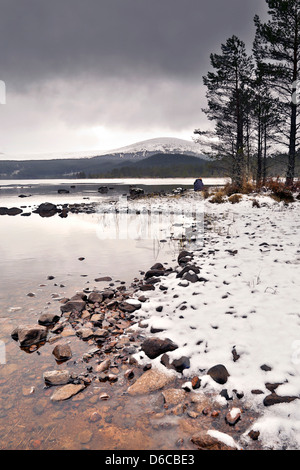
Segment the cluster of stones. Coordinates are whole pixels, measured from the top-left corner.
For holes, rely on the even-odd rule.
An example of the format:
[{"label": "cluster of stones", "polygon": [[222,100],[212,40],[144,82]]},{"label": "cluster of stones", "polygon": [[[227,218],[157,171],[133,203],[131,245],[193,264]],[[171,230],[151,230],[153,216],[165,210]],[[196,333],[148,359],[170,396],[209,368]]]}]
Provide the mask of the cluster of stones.
[{"label": "cluster of stones", "polygon": [[[52,394],[51,400],[55,401],[67,399],[84,389],[95,378],[103,382],[108,381],[112,383],[118,380],[118,376],[110,373],[109,369],[115,365],[108,355],[113,352],[121,363],[128,363],[128,358],[138,349],[134,334],[129,337],[124,331],[132,325],[131,317],[134,311],[140,307],[140,303],[130,298],[130,294],[124,291],[120,285],[119,290],[106,289],[102,291],[93,291],[88,294],[83,292],[63,301],[60,314],[45,313],[40,316],[36,325],[20,325],[12,331],[11,335],[13,339],[17,341],[22,349],[32,352],[47,342],[51,344],[71,335],[76,335],[79,339],[87,342],[90,348],[83,356],[82,360],[87,363],[93,357],[100,358],[95,368],[87,366],[87,371],[79,376],[67,370],[49,370],[44,373],[44,381],[47,386],[62,386]],[[72,358],[72,351],[70,345],[65,342],[58,342],[52,352],[56,360],[60,364]],[[133,371],[129,368],[125,373],[125,378],[133,378]]]}]

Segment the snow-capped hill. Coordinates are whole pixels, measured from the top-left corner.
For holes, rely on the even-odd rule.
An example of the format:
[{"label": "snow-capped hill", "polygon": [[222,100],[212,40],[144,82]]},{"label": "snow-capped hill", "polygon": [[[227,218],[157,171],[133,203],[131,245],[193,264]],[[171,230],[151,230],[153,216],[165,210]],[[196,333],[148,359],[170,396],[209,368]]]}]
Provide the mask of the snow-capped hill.
[{"label": "snow-capped hill", "polygon": [[30,154],[2,154],[2,160],[7,160],[26,161],[39,160],[74,159],[100,157],[105,157],[110,159],[120,157],[126,160],[130,160],[133,158],[139,160],[153,155],[157,153],[176,154],[183,154],[197,157],[201,157],[199,146],[194,142],[177,138],[169,137],[162,137],[142,141],[126,146],[109,150],[89,150],[48,153]]},{"label": "snow-capped hill", "polygon": [[156,153],[173,153],[190,155],[195,156],[200,156],[199,146],[195,142],[171,137],[160,138],[155,138],[143,141],[138,142],[127,146],[106,152],[106,154],[121,155],[126,158],[127,157],[134,157],[138,158],[150,156]]}]

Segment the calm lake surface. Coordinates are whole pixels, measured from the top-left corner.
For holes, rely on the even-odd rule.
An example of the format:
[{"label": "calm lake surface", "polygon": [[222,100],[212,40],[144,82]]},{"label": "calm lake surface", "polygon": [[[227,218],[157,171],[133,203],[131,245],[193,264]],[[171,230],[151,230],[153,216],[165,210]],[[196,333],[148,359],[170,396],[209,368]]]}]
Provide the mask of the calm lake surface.
[{"label": "calm lake surface", "polygon": [[[19,324],[36,322],[41,313],[59,311],[59,298],[69,297],[82,290],[107,287],[96,283],[94,279],[104,276],[110,276],[114,285],[119,286],[121,282],[129,286],[135,277],[141,278],[140,271],[148,270],[155,262],[170,263],[175,260],[181,247],[179,242],[168,237],[171,227],[167,226],[162,234],[144,239],[139,235],[128,238],[115,237],[117,220],[109,217],[101,209],[103,204],[112,203],[128,193],[131,185],[144,189],[146,193],[164,190],[171,191],[179,187],[192,190],[194,179],[158,180],[133,180],[0,180],[0,207],[20,207],[31,216],[0,216],[0,429],[0,449],[27,449],[39,433],[43,435],[44,448],[80,448],[74,437],[64,443],[62,436],[54,442],[47,438],[48,431],[53,433],[56,425],[51,417],[55,410],[48,404],[44,407],[47,411],[43,412],[43,405],[37,406],[44,395],[42,380],[32,396],[26,392],[41,377],[41,371],[49,366],[50,346],[44,346],[41,353],[25,354],[11,338],[11,332]],[[92,213],[69,213],[68,218],[62,218],[57,214],[45,219],[31,211],[38,205],[46,202],[57,204],[67,204],[96,203],[99,210]],[[127,221],[134,228],[140,229],[139,214],[127,214]],[[64,407],[64,430],[71,426],[75,407],[74,402],[69,422]],[[224,180],[203,180],[206,185],[224,184]],[[108,191],[105,195],[98,192],[99,186],[108,186]],[[66,189],[69,193],[59,194],[58,189]],[[47,421],[53,423],[53,429],[47,428]],[[77,353],[79,358],[81,353],[79,345]],[[19,417],[26,416],[26,422]]]}]

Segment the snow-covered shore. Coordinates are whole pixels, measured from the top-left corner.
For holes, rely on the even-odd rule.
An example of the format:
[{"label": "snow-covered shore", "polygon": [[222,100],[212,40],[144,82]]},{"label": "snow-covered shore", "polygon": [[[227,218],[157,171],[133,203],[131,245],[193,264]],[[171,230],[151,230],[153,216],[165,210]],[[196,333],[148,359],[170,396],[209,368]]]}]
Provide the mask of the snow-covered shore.
[{"label": "snow-covered shore", "polygon": [[[137,319],[148,325],[143,331],[163,330],[154,335],[163,338],[169,338],[178,345],[178,349],[167,353],[171,361],[186,355],[190,361],[190,367],[182,372],[188,378],[197,374],[201,379],[200,393],[207,391],[221,392],[225,387],[229,395],[242,394],[244,403],[258,411],[261,417],[254,423],[252,429],[260,432],[260,440],[263,447],[277,449],[296,449],[300,447],[300,410],[298,398],[300,394],[300,342],[299,277],[300,255],[299,238],[300,218],[299,201],[289,204],[279,203],[267,196],[254,196],[260,207],[253,207],[253,196],[244,196],[239,204],[212,204],[208,201],[203,202],[204,214],[209,226],[199,238],[190,263],[200,268],[197,282],[182,281],[175,272],[161,278],[154,291],[147,291],[148,299],[136,313]],[[184,197],[171,199],[158,198],[133,201],[135,208],[167,209],[172,211],[179,207],[188,210],[199,196],[191,192]],[[217,384],[207,373],[208,369],[218,364],[224,364],[230,375],[225,385]],[[278,397],[284,397],[284,403],[269,404],[264,398],[271,396],[278,401]],[[141,363],[150,361],[141,351],[136,357]],[[162,370],[166,370],[158,358],[152,360],[153,365]],[[176,271],[180,273],[182,266],[177,265]],[[165,289],[160,291],[158,285],[163,285]],[[246,433],[244,438],[249,439]]]}]

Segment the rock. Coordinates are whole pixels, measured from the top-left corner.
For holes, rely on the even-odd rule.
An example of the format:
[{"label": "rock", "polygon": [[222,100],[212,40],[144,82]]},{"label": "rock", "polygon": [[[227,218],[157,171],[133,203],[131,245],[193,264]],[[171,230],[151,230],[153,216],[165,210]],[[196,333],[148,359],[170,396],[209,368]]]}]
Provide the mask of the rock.
[{"label": "rock", "polygon": [[85,301],[83,300],[69,300],[60,307],[62,313],[72,313],[76,314],[80,313],[85,309],[86,305]]},{"label": "rock", "polygon": [[11,216],[15,216],[20,214],[23,213],[23,210],[19,208],[14,207],[12,208],[7,209],[7,215]]},{"label": "rock", "polygon": [[241,416],[241,410],[238,408],[232,408],[226,415],[225,420],[229,425],[233,426],[240,420]]},{"label": "rock", "polygon": [[67,208],[64,208],[64,210],[63,208],[59,214],[59,217],[62,218],[67,218],[68,216],[68,212],[69,212]]},{"label": "rock", "polygon": [[186,398],[186,392],[182,389],[170,388],[172,389],[167,389],[162,392],[164,399],[165,404],[170,405],[177,405],[183,402]]},{"label": "rock", "polygon": [[196,389],[200,388],[201,384],[201,381],[199,377],[198,376],[194,376],[191,381],[192,385],[193,390],[194,389]]},{"label": "rock", "polygon": [[31,345],[35,345],[47,340],[47,330],[45,326],[39,325],[31,326],[33,325],[21,325],[14,329],[11,335],[13,339],[19,341],[21,347],[30,347]]},{"label": "rock", "polygon": [[93,333],[93,335],[97,341],[97,338],[104,338],[108,336],[109,334],[109,332],[105,329],[100,328],[96,328]]},{"label": "rock", "polygon": [[108,187],[104,186],[102,186],[98,188],[98,192],[102,194],[106,194],[108,191]]},{"label": "rock", "polygon": [[22,392],[23,396],[28,396],[32,395],[35,391],[35,387],[33,386],[29,386],[27,387],[22,387]]},{"label": "rock", "polygon": [[177,372],[182,373],[183,371],[184,370],[190,368],[190,361],[188,357],[184,356],[181,357],[181,358],[174,360],[173,359],[172,365],[175,369]]},{"label": "rock", "polygon": [[88,297],[88,302],[91,303],[101,303],[103,301],[103,297],[102,293],[94,292],[92,292]]},{"label": "rock", "polygon": [[57,344],[53,350],[52,354],[55,356],[58,361],[64,361],[69,360],[72,356],[72,352],[70,346],[67,344]]},{"label": "rock", "polygon": [[94,412],[90,415],[89,420],[91,422],[96,422],[102,419],[101,414],[100,416],[99,412],[96,411]]},{"label": "rock", "polygon": [[38,323],[41,325],[49,326],[58,322],[60,318],[57,314],[45,313],[39,317]]},{"label": "rock", "polygon": [[81,384],[67,384],[56,390],[51,397],[50,400],[55,402],[57,401],[61,401],[66,400],[75,395],[84,389],[85,389],[85,385]]},{"label": "rock", "polygon": [[95,282],[103,282],[108,281],[106,282],[112,281],[112,278],[107,276],[103,277],[97,278],[96,277]]},{"label": "rock", "polygon": [[124,376],[126,379],[131,380],[134,376],[134,371],[133,369],[129,369],[125,372]]},{"label": "rock", "polygon": [[180,252],[177,259],[178,263],[178,264],[183,263],[187,262],[185,261],[186,259],[191,260],[193,256],[193,254],[192,253],[185,250],[184,250]]},{"label": "rock", "polygon": [[207,374],[210,375],[213,380],[218,383],[223,385],[224,384],[227,382],[229,375],[229,374],[225,366],[221,364],[220,364],[213,367],[208,370]]},{"label": "rock", "polygon": [[98,365],[96,366],[95,371],[99,373],[106,372],[104,371],[108,370],[111,364],[111,360],[110,359],[106,359]]},{"label": "rock", "polygon": [[183,275],[183,279],[193,283],[195,283],[199,281],[199,279],[197,275],[197,274],[189,272],[188,272]]},{"label": "rock", "polygon": [[105,401],[103,400],[107,400],[111,397],[106,393],[102,393],[101,395],[100,393],[99,399]]},{"label": "rock", "polygon": [[134,197],[139,196],[144,194],[144,190],[140,188],[130,188],[129,193],[131,197]]},{"label": "rock", "polygon": [[92,328],[83,327],[76,330],[76,334],[83,340],[87,340],[92,337],[94,336],[94,332]]},{"label": "rock", "polygon": [[139,285],[139,290],[144,291],[146,291],[155,290],[155,286],[151,284],[144,284],[140,286]]},{"label": "rock", "polygon": [[127,303],[129,302],[124,301],[119,303],[118,308],[124,312],[128,313],[132,313],[141,307],[141,304]]},{"label": "rock", "polygon": [[63,385],[67,384],[70,380],[70,374],[68,370],[51,370],[53,371],[48,371],[44,372],[43,377],[46,384],[53,385]]},{"label": "rock", "polygon": [[57,207],[57,206],[51,203],[46,202],[39,205],[37,209],[34,211],[33,212],[37,213],[42,217],[51,217],[55,215],[58,212]]},{"label": "rock", "polygon": [[110,289],[107,289],[103,291],[102,294],[104,299],[112,299],[114,296],[114,291]]},{"label": "rock", "polygon": [[[185,274],[189,273],[192,274],[198,274],[200,273],[200,269],[198,267],[191,265],[186,265],[176,276],[178,278],[182,278]],[[198,281],[198,276],[197,279]]]},{"label": "rock", "polygon": [[265,364],[264,364],[259,368],[262,370],[266,372],[272,371],[272,368],[269,366]]},{"label": "rock", "polygon": [[191,437],[191,441],[196,445],[199,450],[227,450],[225,451],[238,450],[232,438],[226,434],[222,433],[217,433],[216,435],[224,438],[224,441],[232,443],[230,446],[226,444],[213,435],[212,435],[207,431],[201,431],[197,434]]},{"label": "rock", "polygon": [[138,395],[150,393],[154,391],[158,390],[162,388],[175,379],[170,375],[166,375],[159,371],[154,369],[150,369],[137,379],[135,383],[129,387],[127,391],[129,395],[133,396]]},{"label": "rock", "polygon": [[65,189],[58,189],[58,194],[69,194],[70,191]]},{"label": "rock", "polygon": [[175,343],[170,340],[171,339],[148,338],[142,343],[141,348],[150,359],[154,359],[162,354],[163,354],[169,351],[173,351],[177,349],[178,347]]},{"label": "rock", "polygon": [[7,215],[8,208],[6,207],[0,207],[0,215]]},{"label": "rock", "polygon": [[188,287],[189,285],[189,281],[185,279],[186,280],[182,280],[181,283],[180,281],[178,285],[182,287]]},{"label": "rock", "polygon": [[260,432],[258,431],[251,430],[248,434],[248,435],[251,439],[255,441],[258,440],[259,436],[260,436]]},{"label": "rock", "polygon": [[165,270],[159,269],[151,269],[145,273],[145,279],[150,279],[148,278],[159,276],[163,276],[165,274]]},{"label": "rock", "polygon": [[263,402],[264,406],[268,407],[276,404],[285,403],[289,403],[299,398],[300,397],[292,396],[280,396],[275,393],[271,393],[270,395],[266,396]]},{"label": "rock", "polygon": [[164,266],[160,263],[155,263],[151,268],[151,270],[165,270]]}]

